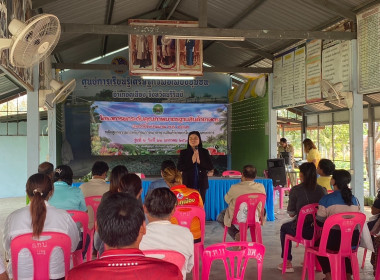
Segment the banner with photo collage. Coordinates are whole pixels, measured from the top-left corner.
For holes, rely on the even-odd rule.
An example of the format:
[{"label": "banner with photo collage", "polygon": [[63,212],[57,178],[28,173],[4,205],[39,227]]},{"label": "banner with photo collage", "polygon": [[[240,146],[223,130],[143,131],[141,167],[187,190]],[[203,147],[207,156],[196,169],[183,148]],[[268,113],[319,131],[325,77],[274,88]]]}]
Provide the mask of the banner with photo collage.
[{"label": "banner with photo collage", "polygon": [[[198,76],[203,74],[203,49],[201,40],[171,39],[165,36],[147,35],[129,35],[129,74],[134,75],[177,76],[181,75]],[[157,26],[190,27],[198,27],[198,22],[194,21],[169,21],[141,20],[133,19],[128,21],[130,25]]]}]

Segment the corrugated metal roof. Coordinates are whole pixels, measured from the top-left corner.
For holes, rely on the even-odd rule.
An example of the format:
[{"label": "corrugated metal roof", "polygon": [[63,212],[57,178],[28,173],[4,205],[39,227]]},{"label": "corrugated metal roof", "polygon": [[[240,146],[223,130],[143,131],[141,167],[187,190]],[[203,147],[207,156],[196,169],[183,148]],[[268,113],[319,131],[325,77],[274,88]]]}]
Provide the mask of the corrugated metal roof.
[{"label": "corrugated metal roof", "polygon": [[101,0],[61,0],[59,1],[52,1],[42,7],[44,13],[49,13],[53,14],[57,16],[61,22],[68,23],[95,24],[104,24],[104,21],[107,4],[107,1]]},{"label": "corrugated metal roof", "polygon": [[[111,24],[115,24],[121,21],[125,20],[129,18],[133,18],[144,13],[151,11],[155,9],[159,2],[159,0],[127,0],[129,1],[116,0],[114,6]],[[106,2],[108,1],[103,1]]]},{"label": "corrugated metal roof", "polygon": [[[328,8],[325,1],[321,1],[321,6],[312,0],[295,1],[291,0],[233,0],[207,0],[207,20],[210,27],[227,28],[231,27],[252,30],[260,30],[264,29],[273,30],[321,30],[345,18],[340,14],[342,10],[355,11],[370,3],[378,1],[370,0],[330,0],[326,2],[337,6],[338,10]],[[265,52],[271,56],[300,40],[264,39],[258,39],[250,39],[243,43],[233,42],[219,42],[206,46],[204,53],[204,61],[217,67],[220,66],[271,67],[273,62],[256,53]],[[112,12],[111,24],[116,24],[131,18],[140,16],[155,10],[166,12],[160,19],[165,19],[173,6],[178,3],[175,18],[181,20],[198,19],[198,0],[115,0]],[[54,14],[64,23],[93,24],[105,24],[107,7],[110,1],[100,0],[50,0],[41,7],[43,12]],[[101,55],[103,48],[103,35],[69,34],[63,32],[55,52],[62,62],[79,63]],[[128,36],[108,36],[108,42],[106,48],[106,53],[127,45]],[[327,106],[319,104],[305,106],[305,110],[332,110]]]}]

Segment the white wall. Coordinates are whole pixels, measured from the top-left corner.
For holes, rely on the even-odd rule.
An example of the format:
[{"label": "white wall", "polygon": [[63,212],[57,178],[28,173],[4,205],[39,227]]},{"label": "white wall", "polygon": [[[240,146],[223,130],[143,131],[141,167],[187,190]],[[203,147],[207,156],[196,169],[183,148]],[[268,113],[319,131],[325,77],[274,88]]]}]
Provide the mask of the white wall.
[{"label": "white wall", "polygon": [[[27,173],[26,152],[27,140],[26,136],[0,136],[0,154],[1,158],[0,163],[0,198],[10,197],[25,196],[25,187],[27,179]],[[46,161],[48,153],[48,136],[40,136],[40,162]]]}]

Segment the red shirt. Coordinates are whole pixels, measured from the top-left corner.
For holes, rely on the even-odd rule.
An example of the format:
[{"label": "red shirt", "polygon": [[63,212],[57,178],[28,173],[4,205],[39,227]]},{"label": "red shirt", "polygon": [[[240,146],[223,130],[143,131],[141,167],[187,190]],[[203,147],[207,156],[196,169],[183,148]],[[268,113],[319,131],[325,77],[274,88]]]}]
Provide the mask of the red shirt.
[{"label": "red shirt", "polygon": [[131,280],[181,280],[183,277],[181,272],[176,265],[162,260],[143,256],[143,252],[137,249],[106,250],[99,259],[84,263],[70,270],[66,280],[90,280],[94,279]]}]

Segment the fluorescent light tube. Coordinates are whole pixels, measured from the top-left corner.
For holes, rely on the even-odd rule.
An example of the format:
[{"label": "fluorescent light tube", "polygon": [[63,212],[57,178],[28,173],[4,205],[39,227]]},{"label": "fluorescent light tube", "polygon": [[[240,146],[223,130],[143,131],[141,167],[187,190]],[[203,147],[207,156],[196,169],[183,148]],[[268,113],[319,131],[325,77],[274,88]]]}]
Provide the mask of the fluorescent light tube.
[{"label": "fluorescent light tube", "polygon": [[149,79],[160,80],[158,79],[167,80],[193,80],[196,78],[192,76],[141,76],[143,80],[144,79]]}]

